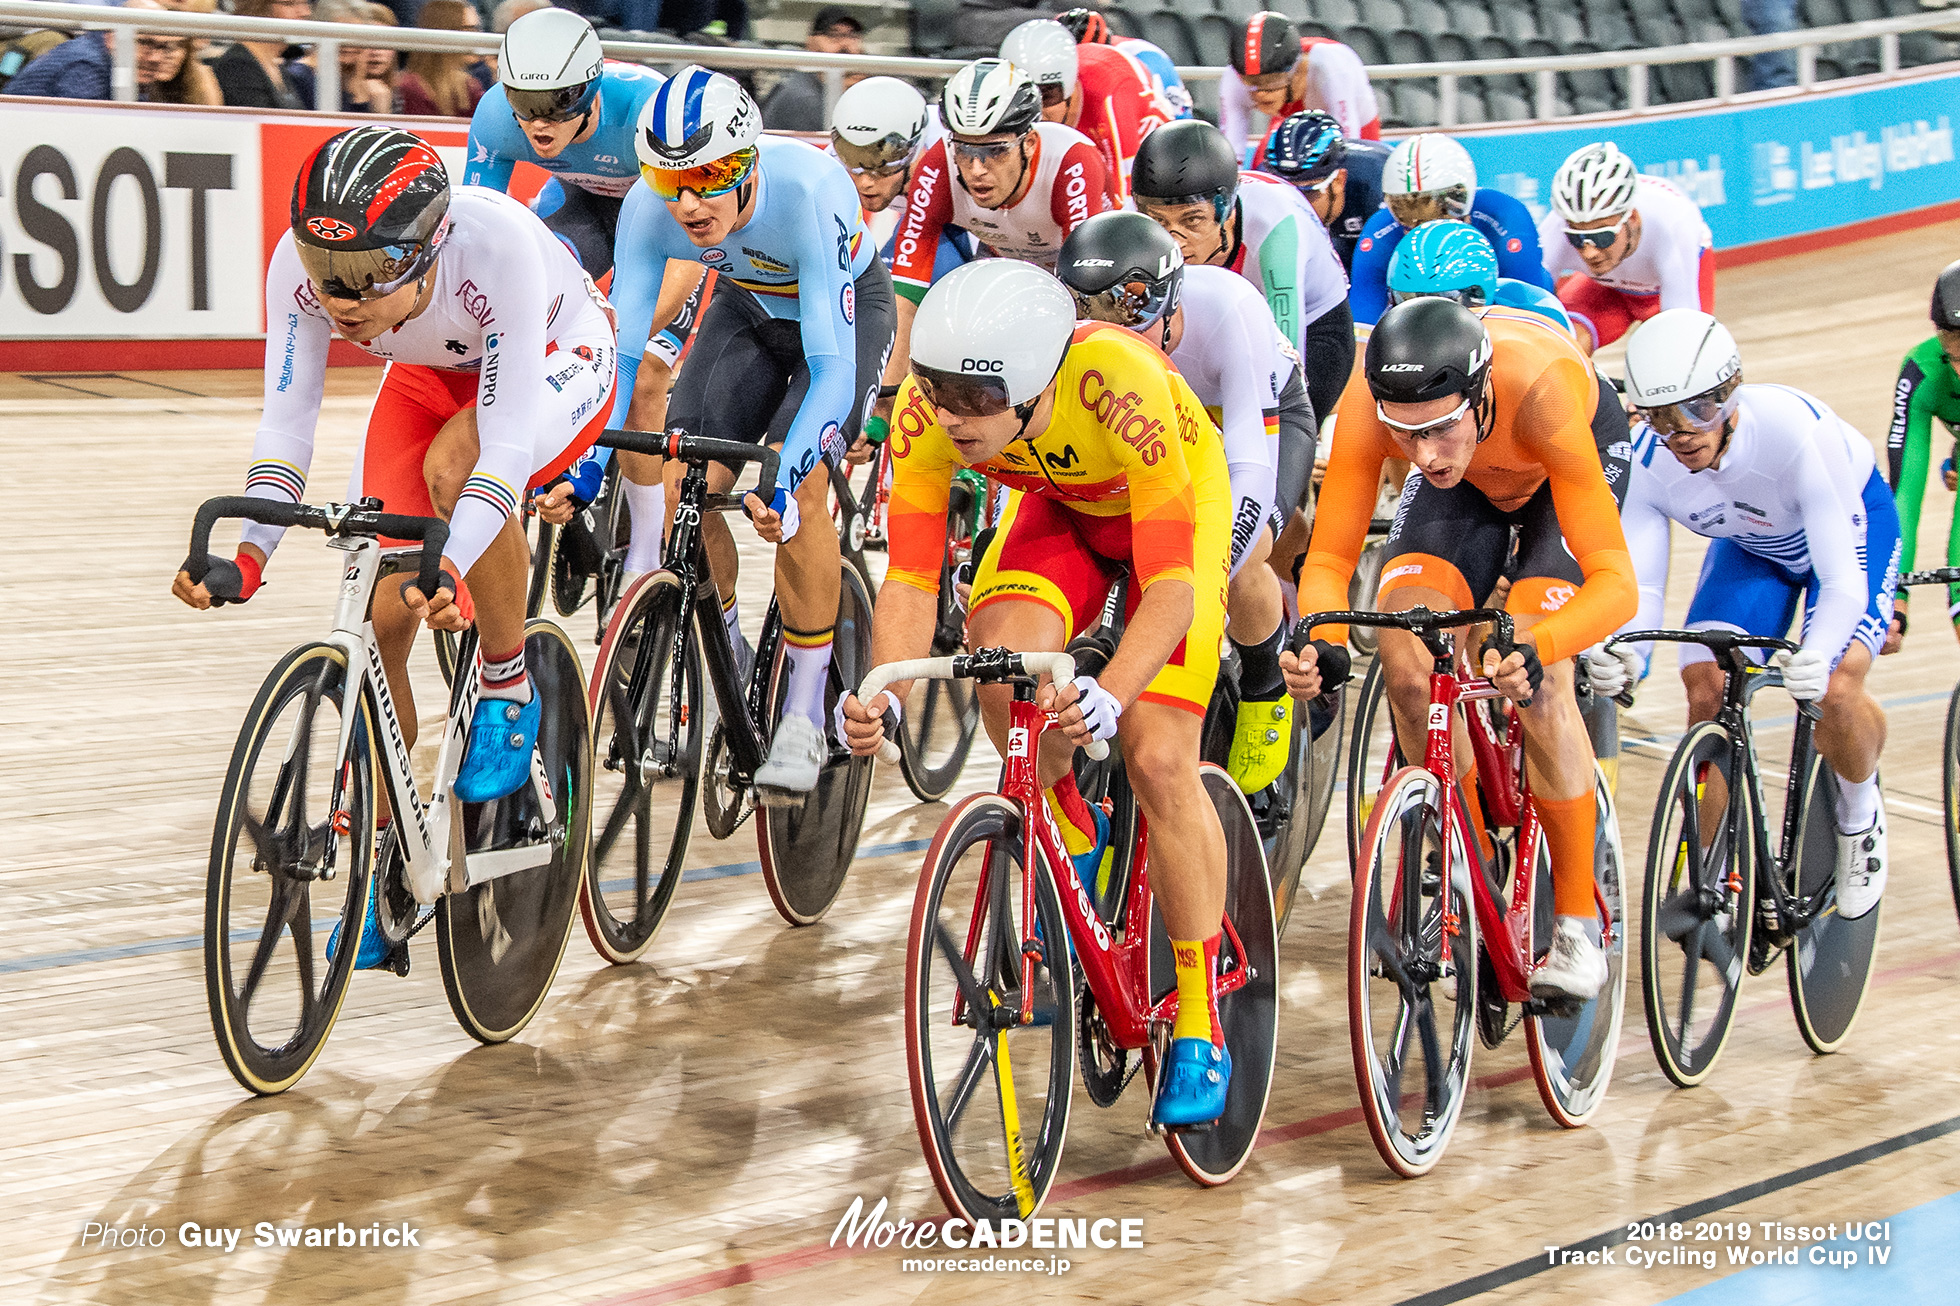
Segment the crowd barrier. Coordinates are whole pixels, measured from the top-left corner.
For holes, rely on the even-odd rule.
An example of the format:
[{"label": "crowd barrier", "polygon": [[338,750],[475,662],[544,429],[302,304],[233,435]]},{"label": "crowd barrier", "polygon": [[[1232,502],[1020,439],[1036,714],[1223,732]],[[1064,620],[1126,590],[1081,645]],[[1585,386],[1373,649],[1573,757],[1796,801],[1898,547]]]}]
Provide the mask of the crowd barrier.
[{"label": "crowd barrier", "polygon": [[[0,142],[0,371],[96,370],[156,367],[257,367],[263,358],[263,266],[286,225],[291,182],[306,151],[331,133],[375,118],[7,98]],[[1644,168],[1675,180],[1703,207],[1725,264],[1773,256],[1960,214],[1951,122],[1960,74],[1949,64],[1917,76],[1730,105],[1461,132],[1485,183],[1515,195],[1542,217],[1552,174],[1568,152],[1592,139],[1611,138]],[[397,119],[427,137],[461,174],[467,126],[457,119]],[[545,175],[526,165],[513,189],[522,197],[533,193]],[[336,343],[337,361],[363,361],[357,351]]]}]

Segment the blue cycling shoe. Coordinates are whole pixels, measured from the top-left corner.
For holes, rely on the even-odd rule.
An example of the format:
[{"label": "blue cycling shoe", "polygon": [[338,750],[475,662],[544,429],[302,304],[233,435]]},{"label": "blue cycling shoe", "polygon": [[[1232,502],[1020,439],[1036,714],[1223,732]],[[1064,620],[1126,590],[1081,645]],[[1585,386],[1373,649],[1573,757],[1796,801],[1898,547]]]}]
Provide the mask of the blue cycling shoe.
[{"label": "blue cycling shoe", "polygon": [[521,704],[505,699],[479,699],[471,722],[465,756],[453,786],[456,797],[467,803],[482,803],[503,797],[517,790],[528,778],[541,718],[541,699],[535,691],[529,703]]},{"label": "blue cycling shoe", "polygon": [[[371,883],[366,900],[362,940],[353,965],[356,970],[374,969],[380,967],[390,954],[391,946],[383,936],[378,920],[374,887]],[[328,938],[326,949],[327,961],[331,965],[338,949],[342,922],[337,919]]]},{"label": "blue cycling shoe", "polygon": [[1180,1038],[1172,1041],[1166,1065],[1161,1069],[1162,1081],[1153,1109],[1153,1124],[1166,1127],[1194,1126],[1215,1122],[1223,1115],[1231,1072],[1230,1051],[1217,1047],[1207,1038]]}]

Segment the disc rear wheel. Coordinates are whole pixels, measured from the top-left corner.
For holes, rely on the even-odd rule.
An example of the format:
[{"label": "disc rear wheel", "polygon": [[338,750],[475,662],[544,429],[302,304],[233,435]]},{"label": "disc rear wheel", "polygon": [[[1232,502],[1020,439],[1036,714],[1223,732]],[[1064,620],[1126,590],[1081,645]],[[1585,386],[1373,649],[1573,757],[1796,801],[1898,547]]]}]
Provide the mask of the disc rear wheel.
[{"label": "disc rear wheel", "polygon": [[1820,1056],[1838,1050],[1849,1036],[1868,990],[1884,908],[1882,902],[1854,921],[1840,916],[1834,906],[1820,911],[1818,905],[1834,892],[1837,850],[1840,838],[1835,821],[1837,778],[1821,757],[1813,754],[1809,763],[1803,840],[1791,892],[1811,918],[1800,928],[1786,958],[1790,994],[1799,1029],[1807,1045]]}]

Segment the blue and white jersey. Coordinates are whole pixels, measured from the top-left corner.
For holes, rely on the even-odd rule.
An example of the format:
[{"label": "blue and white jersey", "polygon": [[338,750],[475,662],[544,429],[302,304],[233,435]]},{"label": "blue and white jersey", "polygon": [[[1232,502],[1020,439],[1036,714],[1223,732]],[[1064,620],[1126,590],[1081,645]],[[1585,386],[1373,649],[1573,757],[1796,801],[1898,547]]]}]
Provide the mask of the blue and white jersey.
[{"label": "blue and white jersey", "polygon": [[[668,258],[698,261],[721,274],[721,282],[747,290],[772,318],[797,322],[811,381],[786,438],[778,485],[791,493],[815,464],[825,441],[837,440],[852,407],[856,385],[856,280],[879,255],[865,232],[859,198],[848,173],[836,159],[817,147],[788,137],[763,136],[753,182],[757,191],[751,218],[714,247],[696,247],[659,197],[646,186],[634,187],[624,203],[617,235],[612,299],[619,313],[619,339],[638,343],[646,341]],[[621,356],[622,395],[630,397],[640,359],[630,348]]]},{"label": "blue and white jersey", "polygon": [[1868,510],[1864,494],[1876,471],[1872,444],[1821,401],[1801,391],[1780,385],[1757,384],[1740,386],[1735,431],[1718,465],[1698,473],[1686,469],[1645,422],[1635,426],[1631,476],[1621,521],[1639,582],[1640,607],[1628,630],[1660,627],[1669,560],[1669,521],[1677,522],[1705,538],[1729,540],[1738,548],[1779,568],[1791,583],[1815,576],[1817,592],[1802,644],[1834,663],[1857,631],[1872,598],[1864,551]]},{"label": "blue and white jersey", "polygon": [[1547,318],[1566,331],[1572,331],[1572,320],[1561,302],[1554,293],[1537,285],[1507,277],[1500,276],[1497,280],[1497,289],[1493,306],[1509,308],[1535,313]]},{"label": "blue and white jersey", "polygon": [[640,176],[633,136],[642,107],[667,79],[639,65],[611,62],[605,63],[598,99],[598,127],[586,141],[569,145],[550,160],[538,157],[509,106],[501,83],[484,93],[472,117],[464,182],[507,192],[515,163],[528,162],[553,174],[558,181],[616,199],[626,196]]},{"label": "blue and white jersey", "polygon": [[[1499,275],[1554,290],[1550,275],[1545,269],[1537,229],[1522,202],[1502,192],[1484,186],[1475,192],[1467,219],[1488,239],[1498,259]],[[1351,266],[1350,310],[1356,323],[1372,326],[1388,308],[1387,275],[1392,256],[1406,232],[1385,205],[1369,219],[1357,244]]]}]

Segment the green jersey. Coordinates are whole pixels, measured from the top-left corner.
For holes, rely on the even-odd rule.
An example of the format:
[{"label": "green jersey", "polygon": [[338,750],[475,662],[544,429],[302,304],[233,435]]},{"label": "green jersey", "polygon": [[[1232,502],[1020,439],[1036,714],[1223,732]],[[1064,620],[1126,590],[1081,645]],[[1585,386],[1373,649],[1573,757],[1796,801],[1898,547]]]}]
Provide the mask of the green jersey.
[{"label": "green jersey", "polygon": [[[1949,437],[1960,436],[1960,379],[1944,353],[1936,335],[1918,344],[1904,359],[1895,387],[1892,419],[1888,436],[1889,477],[1898,508],[1902,537],[1901,574],[1914,569],[1922,497],[1933,458],[1933,422],[1936,418],[1946,426]],[[1960,565],[1960,513],[1956,513],[1949,535],[1946,566]],[[1949,586],[1949,612],[1960,623],[1960,586]]]}]

